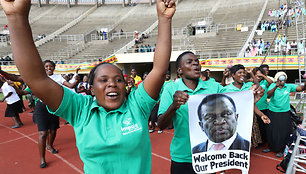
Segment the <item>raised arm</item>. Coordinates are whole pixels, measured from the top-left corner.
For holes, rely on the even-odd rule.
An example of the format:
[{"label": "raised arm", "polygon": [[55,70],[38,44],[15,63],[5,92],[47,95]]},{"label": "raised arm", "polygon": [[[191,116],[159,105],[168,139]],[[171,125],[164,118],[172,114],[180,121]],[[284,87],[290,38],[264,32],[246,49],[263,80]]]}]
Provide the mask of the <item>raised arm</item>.
[{"label": "raised arm", "polygon": [[31,89],[33,93],[52,109],[55,110],[59,107],[63,96],[63,88],[55,82],[49,78],[46,74],[39,54],[35,46],[32,36],[32,32],[29,24],[28,17],[30,9],[31,4],[31,0],[1,0],[1,5],[4,11],[7,16],[10,34],[11,40],[12,49],[14,57],[14,60],[22,78]]},{"label": "raised arm", "polygon": [[255,84],[259,84],[258,80],[255,76],[250,68],[247,68],[246,70],[247,72],[253,80],[254,85]]},{"label": "raised arm", "polygon": [[13,87],[18,95],[24,95],[31,94],[27,91],[19,89],[15,84],[14,86],[14,82],[9,80],[7,81],[9,85]]},{"label": "raised arm", "polygon": [[226,78],[230,76],[230,72],[229,71],[225,69],[223,73],[223,78],[222,76],[221,84],[222,86],[226,86]]},{"label": "raised arm", "polygon": [[275,87],[267,92],[267,97],[270,98],[271,98],[277,88],[277,86],[278,88],[280,84],[279,80],[278,83],[277,81]]},{"label": "raised arm", "polygon": [[176,10],[176,6],[174,0],[157,0],[157,6],[156,4],[157,9],[158,19],[158,36],[155,53],[154,54],[153,68],[144,81],[143,84],[146,91],[153,99],[157,99],[164,82],[166,72],[168,70],[171,53],[171,43],[172,45],[171,36],[171,28],[172,18]]},{"label": "raised arm", "polygon": [[1,65],[0,68],[0,74],[3,75],[6,79],[19,82],[23,82],[23,79],[21,77],[14,74],[11,74],[6,72],[2,70]]},{"label": "raised arm", "polygon": [[271,79],[262,73],[261,72],[257,75],[260,77],[263,77],[268,83],[268,85],[271,85],[273,82]]}]

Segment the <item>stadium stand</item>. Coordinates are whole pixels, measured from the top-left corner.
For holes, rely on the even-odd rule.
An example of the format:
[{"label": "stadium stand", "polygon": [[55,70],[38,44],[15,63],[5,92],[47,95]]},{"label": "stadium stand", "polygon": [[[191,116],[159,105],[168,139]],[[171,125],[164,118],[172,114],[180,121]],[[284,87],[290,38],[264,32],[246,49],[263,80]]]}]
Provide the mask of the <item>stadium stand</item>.
[{"label": "stadium stand", "polygon": [[[94,61],[105,58],[123,48],[127,48],[126,53],[134,53],[137,47],[144,45],[151,45],[152,51],[157,39],[157,27],[150,32],[144,33],[149,37],[136,46],[134,44],[126,45],[134,40],[134,31],[141,33],[151,27],[156,22],[155,7],[147,4],[138,4],[135,6],[122,7],[121,1],[114,1],[116,5],[113,4],[105,5],[100,6],[84,16],[84,19],[76,20],[78,17],[91,9],[94,5],[72,5],[71,8],[67,8],[66,4],[48,5],[44,5],[40,8],[36,4],[32,6],[30,14],[30,20],[33,31],[33,38],[36,39],[42,35],[47,36],[57,31],[61,31],[38,46],[38,49],[43,59],[49,59],[57,61],[67,60],[66,62]],[[262,7],[264,0],[249,2],[235,0],[229,1],[222,0],[214,1],[192,0],[194,1],[180,1],[173,22],[173,50],[192,50],[196,51],[200,58],[236,57],[248,37],[253,26],[254,26]],[[9,37],[8,41],[0,42],[0,56],[3,57],[10,54],[11,50],[9,43]],[[266,15],[270,8],[276,8],[279,2],[275,0],[270,0],[266,9],[263,20],[272,19]],[[261,36],[254,36],[256,40],[261,37],[266,41],[271,41],[274,36],[272,32],[266,32]],[[290,41],[296,38],[295,26],[288,29],[288,40]],[[0,27],[3,28],[7,23],[4,13],[0,10]],[[197,33],[189,33],[190,25],[195,30],[199,29],[204,31]],[[100,35],[101,30],[108,32],[105,37]],[[239,27],[248,27],[248,30],[241,32]],[[67,23],[75,22],[72,26],[66,27]],[[106,4],[110,3],[110,1],[105,1]],[[70,4],[74,4],[73,0]],[[202,27],[202,23],[206,22]]]},{"label": "stadium stand", "polygon": [[[282,35],[283,37],[284,33],[287,37],[287,41],[291,42],[290,43],[294,40],[296,40],[296,26],[294,25],[289,26],[286,34],[286,28],[280,29],[280,30],[278,34]],[[264,14],[264,16],[262,20],[262,22],[267,20],[270,21],[274,20],[275,21],[279,19],[277,18],[268,16],[268,13],[270,9],[275,9],[279,8],[279,2],[275,1],[271,1],[273,2],[269,2]],[[263,39],[266,44],[267,40],[271,44],[276,34],[276,32],[272,32],[269,30],[270,31],[266,31],[261,35],[255,35],[254,39],[257,41],[257,40],[261,38]],[[279,55],[279,53],[274,53],[274,49],[275,43],[271,48],[270,53],[269,51],[268,55]],[[300,25],[298,26],[299,34],[299,38],[302,38],[302,26]],[[292,54],[296,54],[296,52],[292,52]],[[301,18],[299,18],[299,21],[301,21]],[[295,23],[295,21],[291,21],[294,23]],[[304,19],[305,21],[305,18]]]}]

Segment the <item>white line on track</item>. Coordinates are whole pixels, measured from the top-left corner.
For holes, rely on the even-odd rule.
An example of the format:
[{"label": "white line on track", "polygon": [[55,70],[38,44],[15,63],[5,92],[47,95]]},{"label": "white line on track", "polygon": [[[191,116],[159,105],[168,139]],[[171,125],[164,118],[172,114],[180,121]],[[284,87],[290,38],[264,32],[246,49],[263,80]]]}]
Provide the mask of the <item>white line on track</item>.
[{"label": "white line on track", "polygon": [[164,130],[163,132],[174,135],[174,133],[170,132]]},{"label": "white line on track", "polygon": [[153,153],[151,154],[160,158],[171,162],[171,160],[167,158],[157,154]]},{"label": "white line on track", "polygon": [[[0,143],[0,145],[8,143],[19,140],[19,139],[28,138],[24,136],[21,137],[17,138],[3,142]],[[26,136],[32,136],[38,134],[38,132],[33,133]]]},{"label": "white line on track", "polygon": [[281,162],[282,160],[275,159],[275,158],[263,155],[256,153],[252,153],[250,154],[258,156],[269,159],[276,161]]},{"label": "white line on track", "polygon": [[[69,162],[59,155],[58,154],[54,154],[54,156],[55,156],[61,160],[77,172],[81,174],[85,174],[84,173],[83,171],[79,169],[71,163]],[[37,144],[38,144],[38,142],[32,138],[18,131],[16,131],[16,130],[6,126],[0,123],[0,126],[4,127],[11,130],[12,131],[17,133],[21,135],[23,137],[21,138],[26,138],[32,141]]]}]

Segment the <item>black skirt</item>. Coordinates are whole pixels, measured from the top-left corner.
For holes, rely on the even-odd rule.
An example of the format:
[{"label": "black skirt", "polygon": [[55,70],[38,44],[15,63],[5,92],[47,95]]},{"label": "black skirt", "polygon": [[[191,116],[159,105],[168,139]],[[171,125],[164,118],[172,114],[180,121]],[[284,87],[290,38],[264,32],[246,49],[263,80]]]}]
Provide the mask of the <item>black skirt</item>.
[{"label": "black skirt", "polygon": [[270,118],[271,122],[271,123],[267,125],[267,133],[266,131],[267,139],[268,143],[271,150],[275,152],[280,152],[284,150],[285,146],[289,139],[290,135],[293,131],[292,123],[291,118],[290,112],[275,112],[268,110],[268,114],[266,115]]},{"label": "black skirt", "polygon": [[59,117],[55,115],[49,113],[46,107],[46,105],[39,101],[38,101],[35,106],[34,112],[33,115],[33,120],[36,125],[37,123],[38,131],[46,131],[50,129],[51,130],[55,130],[59,128]]},{"label": "black skirt", "polygon": [[21,114],[22,112],[22,108],[20,104],[20,100],[16,102],[11,104],[7,104],[7,107],[5,113],[5,117],[18,117],[20,112]]},{"label": "black skirt", "polygon": [[[263,145],[267,140],[266,135],[266,131],[267,127],[266,129],[267,124],[266,124],[262,121],[261,117],[260,117],[257,115],[256,114],[257,120],[257,121],[259,128],[262,141]],[[266,115],[267,115],[268,109],[264,109],[266,110],[261,110],[261,112],[265,114]]]}]

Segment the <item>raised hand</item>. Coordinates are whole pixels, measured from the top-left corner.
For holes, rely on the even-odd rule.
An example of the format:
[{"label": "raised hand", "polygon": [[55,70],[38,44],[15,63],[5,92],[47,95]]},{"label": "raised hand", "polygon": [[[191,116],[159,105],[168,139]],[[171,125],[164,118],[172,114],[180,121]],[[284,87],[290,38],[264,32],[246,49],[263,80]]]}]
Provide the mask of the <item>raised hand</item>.
[{"label": "raised hand", "polygon": [[181,105],[184,105],[187,101],[189,97],[189,96],[186,92],[180,91],[176,91],[174,95],[173,96],[173,101],[172,105],[177,109],[179,109]]},{"label": "raised hand", "polygon": [[264,73],[263,75],[260,71],[256,74],[260,77],[264,77]]},{"label": "raised hand", "polygon": [[224,77],[228,77],[230,74],[228,70],[224,70],[223,75]]},{"label": "raised hand", "polygon": [[157,0],[157,9],[158,17],[163,17],[169,19],[171,19],[173,16],[176,10],[176,5],[174,1],[175,0]]},{"label": "raised hand", "polygon": [[251,74],[252,73],[252,69],[248,68],[246,68],[246,72],[249,74]]},{"label": "raised hand", "polygon": [[8,85],[9,85],[13,87],[15,86],[14,82],[10,80],[7,81]]},{"label": "raised hand", "polygon": [[280,81],[277,81],[276,83],[276,87],[279,87],[280,85]]},{"label": "raised hand", "polygon": [[80,67],[79,65],[76,70],[76,73],[78,73],[81,68]]},{"label": "raised hand", "polygon": [[257,85],[253,85],[250,89],[251,90],[253,90],[254,96],[254,103],[256,103],[261,99],[264,94],[264,90],[261,86]]},{"label": "raised hand", "polygon": [[5,13],[8,17],[11,16],[15,16],[24,17],[28,18],[29,13],[31,4],[31,0],[1,0],[1,5]]}]

